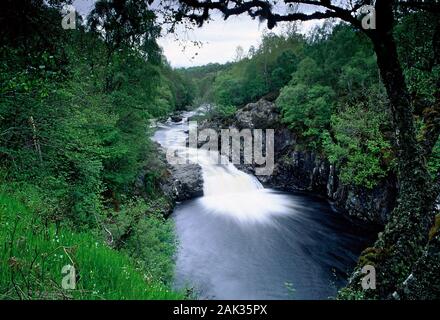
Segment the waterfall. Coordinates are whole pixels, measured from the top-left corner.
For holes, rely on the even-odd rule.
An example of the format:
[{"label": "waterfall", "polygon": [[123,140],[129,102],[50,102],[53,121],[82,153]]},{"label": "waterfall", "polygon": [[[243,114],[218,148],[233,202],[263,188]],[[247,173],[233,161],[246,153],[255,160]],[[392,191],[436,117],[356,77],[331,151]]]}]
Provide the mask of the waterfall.
[{"label": "waterfall", "polygon": [[263,189],[262,184],[254,177],[238,170],[233,165],[229,165],[225,168],[212,167],[208,168],[203,168],[204,186],[204,195],[208,196],[224,194],[239,193],[248,192],[256,190]]},{"label": "waterfall", "polygon": [[219,155],[217,151],[210,151],[199,149],[189,149],[189,160],[197,163],[201,166],[203,174],[203,190],[205,196],[210,196],[226,194],[240,193],[263,189],[263,185],[253,176],[245,173],[239,170],[222,155],[222,164],[219,163]]},{"label": "waterfall", "polygon": [[[182,122],[178,123],[174,123],[168,122],[164,136],[156,138],[164,148],[172,147],[181,156],[186,155],[189,161],[200,165],[202,169],[203,179],[203,187],[204,195],[200,200],[207,212],[229,216],[241,222],[262,222],[266,223],[270,222],[270,216],[277,214],[284,214],[289,211],[289,199],[284,195],[278,194],[272,190],[266,189],[262,185],[257,178],[239,170],[229,161],[219,161],[219,152],[200,149],[186,148],[186,140],[188,127],[185,116]],[[191,116],[189,112],[186,117]]]}]

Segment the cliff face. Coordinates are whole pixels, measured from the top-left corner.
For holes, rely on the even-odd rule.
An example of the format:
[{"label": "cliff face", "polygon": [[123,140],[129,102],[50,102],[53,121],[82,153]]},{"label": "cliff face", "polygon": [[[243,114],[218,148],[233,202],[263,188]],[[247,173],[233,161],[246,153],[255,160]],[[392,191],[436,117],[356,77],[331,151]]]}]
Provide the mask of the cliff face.
[{"label": "cliff face", "polygon": [[372,189],[350,185],[345,185],[339,182],[337,169],[324,158],[311,151],[294,151],[290,150],[283,153],[277,153],[274,174],[268,177],[258,177],[268,186],[290,191],[297,190],[307,190],[324,196],[331,200],[337,208],[342,210],[351,216],[367,221],[380,224],[385,224],[389,214],[394,207],[396,190],[392,177],[387,180],[382,181]]},{"label": "cliff face", "polygon": [[[351,216],[373,223],[384,225],[387,221],[389,214],[395,205],[397,184],[396,179],[391,175],[382,181],[372,189],[351,185],[346,185],[339,182],[337,169],[323,156],[313,151],[304,150],[300,149],[295,136],[288,128],[281,123],[279,114],[275,104],[261,99],[256,103],[252,103],[239,110],[234,117],[229,120],[227,124],[221,124],[241,129],[246,128],[275,129],[275,141],[274,145],[275,155],[275,166],[273,174],[269,176],[257,176],[264,185],[270,187],[288,191],[303,190],[309,191],[326,197],[333,202],[336,207]],[[254,174],[254,167],[241,165],[240,169]]]},{"label": "cliff face", "polygon": [[[379,182],[374,188],[370,189],[364,187],[340,183],[338,176],[338,170],[323,156],[312,151],[300,150],[295,135],[287,128],[280,123],[280,117],[274,104],[266,101],[260,101],[249,105],[239,111],[229,124],[240,129],[247,128],[275,129],[275,141],[274,145],[275,155],[275,166],[273,174],[269,176],[256,176],[267,186],[289,191],[298,190],[305,190],[325,196],[334,203],[335,207],[341,210],[350,216],[376,224],[385,225],[390,219],[390,214],[396,205],[397,189],[397,180],[395,176],[391,175]],[[429,300],[440,299],[440,286],[438,278],[440,271],[440,215],[438,211],[440,200],[440,196],[438,196],[435,222],[429,233],[429,239],[421,254],[405,280],[397,286],[397,290],[388,298],[410,300]],[[373,257],[372,265],[374,265],[374,259],[380,256],[380,251],[368,247],[361,256],[360,261]],[[242,169],[253,173],[255,169],[251,166],[241,166]],[[353,276],[350,280],[351,285],[355,283],[357,278]],[[344,298],[342,292],[339,298]],[[355,295],[348,298],[356,298]]]}]

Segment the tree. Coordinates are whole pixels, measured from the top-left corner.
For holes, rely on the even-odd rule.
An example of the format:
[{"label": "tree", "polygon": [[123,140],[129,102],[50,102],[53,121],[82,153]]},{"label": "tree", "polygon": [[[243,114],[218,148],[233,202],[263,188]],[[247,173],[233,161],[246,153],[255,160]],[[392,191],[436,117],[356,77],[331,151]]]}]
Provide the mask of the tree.
[{"label": "tree", "polygon": [[[178,0],[178,9],[174,10],[176,22],[186,18],[200,26],[209,19],[211,11],[220,11],[225,19],[234,15],[247,14],[252,17],[266,20],[269,29],[275,27],[277,23],[285,21],[306,21],[318,19],[337,18],[350,24],[361,32],[365,33],[372,43],[377,59],[377,63],[389,102],[389,108],[392,115],[397,149],[399,188],[398,203],[385,230],[375,244],[378,285],[377,296],[389,299],[397,291],[401,293],[402,283],[409,275],[428,240],[428,232],[433,222],[433,204],[439,188],[434,188],[425,163],[438,139],[440,131],[440,79],[436,79],[435,101],[427,109],[423,120],[425,128],[422,139],[417,139],[416,128],[412,110],[413,104],[398,56],[394,33],[397,18],[413,11],[426,11],[437,21],[433,39],[433,49],[435,56],[431,68],[438,68],[440,63],[440,5],[435,1],[391,1],[387,0],[367,1],[350,1],[344,2],[309,0],[298,1],[288,0],[282,1],[286,8],[298,4],[298,11],[294,12],[287,10],[283,14],[279,9],[275,10],[275,1],[257,0],[240,1],[220,0],[215,1],[191,0]],[[366,9],[371,14],[367,17],[361,15]],[[352,287],[359,288],[357,281],[352,281]],[[370,22],[371,28],[365,28],[365,21]],[[315,8],[312,12],[303,8]]]},{"label": "tree", "polygon": [[[160,27],[156,24],[155,15],[149,6],[152,1],[114,0],[109,1],[102,0],[95,2],[95,6],[88,16],[88,25],[91,31],[94,32],[102,37],[107,47],[107,65],[110,65],[113,54],[118,50],[120,51],[128,48],[138,50],[148,62],[155,64],[160,63],[161,55],[156,39],[160,34]],[[111,69],[109,73],[106,77],[105,90],[111,92],[114,88],[114,75]]]},{"label": "tree", "polygon": [[316,144],[316,149],[320,148],[323,131],[328,128],[330,122],[332,101],[334,100],[334,91],[330,88],[319,85],[315,85],[308,88],[303,84],[299,84],[294,86],[287,86],[282,89],[280,95],[277,100],[277,104],[281,109],[283,113],[283,122],[288,123],[290,128],[294,130],[303,138],[309,140],[309,144]]},{"label": "tree", "polygon": [[95,3],[95,7],[90,13],[88,17],[88,23],[91,30],[102,35],[108,48],[109,54],[113,53],[117,49],[124,47],[136,48],[145,54],[148,59],[157,61],[160,57],[157,53],[159,48],[156,42],[156,38],[160,35],[160,29],[156,23],[154,12],[150,9],[150,5],[153,1],[114,0],[108,1],[100,0]]}]

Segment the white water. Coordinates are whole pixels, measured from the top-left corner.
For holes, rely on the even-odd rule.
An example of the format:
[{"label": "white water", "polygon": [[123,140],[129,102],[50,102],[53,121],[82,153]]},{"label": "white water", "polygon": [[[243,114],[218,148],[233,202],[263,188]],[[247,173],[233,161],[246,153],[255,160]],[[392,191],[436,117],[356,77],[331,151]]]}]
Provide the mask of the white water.
[{"label": "white water", "polygon": [[164,148],[172,148],[177,151],[179,156],[187,156],[190,162],[198,163],[202,167],[203,181],[203,189],[204,195],[201,200],[207,211],[216,214],[227,215],[243,223],[248,222],[269,223],[271,216],[284,214],[289,211],[289,205],[291,208],[291,201],[284,195],[276,193],[268,189],[264,189],[263,185],[253,176],[245,173],[239,170],[231,163],[227,161],[220,162],[228,164],[219,164],[219,152],[200,149],[185,148],[186,141],[187,118],[194,113],[188,112],[180,124],[174,124],[168,123],[168,126],[162,127],[164,129],[164,136],[155,136],[155,138]]}]

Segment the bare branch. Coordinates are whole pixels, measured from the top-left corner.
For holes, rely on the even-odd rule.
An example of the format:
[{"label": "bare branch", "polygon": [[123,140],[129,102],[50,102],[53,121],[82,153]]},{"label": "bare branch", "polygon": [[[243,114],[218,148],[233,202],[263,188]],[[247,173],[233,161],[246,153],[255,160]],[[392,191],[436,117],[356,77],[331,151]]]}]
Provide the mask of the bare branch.
[{"label": "bare branch", "polygon": [[180,17],[188,18],[196,23],[200,26],[210,18],[210,11],[215,10],[220,11],[223,15],[224,19],[228,19],[230,16],[243,14],[246,13],[253,18],[261,18],[267,21],[267,25],[270,30],[279,22],[298,21],[306,21],[331,18],[339,18],[347,22],[360,29],[361,29],[361,23],[356,17],[356,11],[370,1],[358,1],[348,9],[332,4],[331,1],[303,0],[304,1],[288,0],[282,1],[287,5],[307,5],[316,6],[316,10],[311,13],[298,12],[281,14],[274,12],[272,1],[254,0],[245,1],[239,0],[220,0],[216,1],[206,0],[178,0],[182,6],[179,12]]}]

